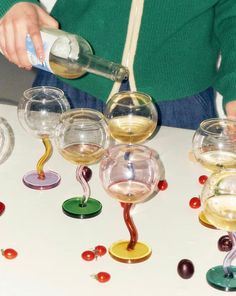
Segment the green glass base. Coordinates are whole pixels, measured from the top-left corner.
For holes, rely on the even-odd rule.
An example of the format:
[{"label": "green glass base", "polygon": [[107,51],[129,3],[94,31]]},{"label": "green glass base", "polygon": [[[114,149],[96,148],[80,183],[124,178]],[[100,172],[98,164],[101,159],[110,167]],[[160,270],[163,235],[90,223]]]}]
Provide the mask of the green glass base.
[{"label": "green glass base", "polygon": [[84,219],[91,218],[96,216],[100,213],[102,209],[102,205],[98,200],[91,198],[89,198],[86,204],[82,206],[81,201],[82,201],[82,197],[74,197],[65,201],[62,206],[63,212],[67,215],[74,218]]},{"label": "green glass base", "polygon": [[231,268],[232,274],[233,272],[233,277],[225,277],[224,271],[222,265],[211,268],[209,271],[208,271],[206,276],[207,280],[208,283],[213,287],[220,290],[227,291],[236,291],[236,267],[232,266]]}]

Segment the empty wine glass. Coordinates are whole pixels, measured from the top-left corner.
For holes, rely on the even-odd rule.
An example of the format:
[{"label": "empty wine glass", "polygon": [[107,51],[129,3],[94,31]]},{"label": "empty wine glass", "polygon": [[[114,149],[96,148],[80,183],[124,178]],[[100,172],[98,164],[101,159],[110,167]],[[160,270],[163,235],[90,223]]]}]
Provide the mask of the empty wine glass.
[{"label": "empty wine glass", "polygon": [[136,263],[141,262],[149,258],[151,254],[151,248],[145,243],[138,241],[138,234],[130,212],[132,205],[143,201],[153,194],[160,177],[160,163],[158,153],[146,146],[138,145],[119,144],[108,149],[105,154],[100,163],[100,178],[104,188],[110,196],[123,203],[123,212],[124,220],[130,234],[130,239],[116,242],[109,248],[109,253],[115,260],[126,263]]},{"label": "empty wine glass", "polygon": [[70,108],[69,104],[62,90],[54,87],[44,86],[34,87],[24,91],[23,95],[20,100],[18,106],[18,118],[20,123],[27,132],[33,136],[40,139],[44,145],[45,149],[45,152],[41,158],[37,161],[36,169],[27,173],[23,176],[23,183],[30,188],[40,190],[49,189],[57,186],[60,182],[60,177],[57,173],[50,170],[45,171],[44,166],[51,156],[53,151],[51,141],[54,135],[55,129],[59,121],[61,114]]},{"label": "empty wine glass", "polygon": [[207,273],[206,277],[209,284],[215,288],[226,291],[236,291],[236,266],[232,266],[232,262],[236,255],[236,169],[225,169],[214,173],[209,177],[203,188],[201,195],[201,199],[204,213],[209,222],[218,229],[228,231],[231,238],[233,247],[227,254],[222,265],[216,266],[210,269]]},{"label": "empty wine glass", "polygon": [[[8,159],[12,152],[14,147],[15,142],[13,129],[12,128],[6,119],[2,117],[0,117],[0,164],[2,164]],[[2,214],[5,209],[5,205],[0,200],[0,215]]]},{"label": "empty wine glass", "polygon": [[113,139],[120,143],[133,144],[141,143],[147,140],[152,135],[156,128],[157,124],[157,119],[158,117],[156,108],[152,101],[151,97],[148,95],[140,92],[128,91],[124,91],[117,93],[110,98],[106,105],[105,111],[104,113],[107,119],[110,132]]},{"label": "empty wine glass", "polygon": [[[207,170],[211,172],[215,172],[227,168],[236,168],[236,121],[231,120],[227,119],[215,118],[204,120],[194,134],[192,141],[192,147],[195,158],[199,164],[200,164]],[[206,218],[202,211],[199,216],[199,221],[205,226],[212,228],[212,226]]]},{"label": "empty wine glass", "polygon": [[102,209],[102,204],[97,200],[90,197],[90,188],[88,182],[91,178],[92,172],[87,166],[98,162],[102,157],[109,144],[109,135],[106,121],[104,115],[95,110],[89,109],[74,109],[64,113],[61,118],[61,120],[56,130],[55,142],[59,152],[65,159],[77,165],[76,174],[77,180],[81,183],[83,190],[83,195],[78,197],[74,197],[67,200],[63,203],[62,207],[65,214],[71,217],[83,219],[84,218],[90,218],[99,214]]},{"label": "empty wine glass", "polygon": [[1,117],[0,118],[0,164],[4,163],[7,160],[11,154],[14,148],[15,142],[14,134],[13,130],[11,126],[5,118]]}]

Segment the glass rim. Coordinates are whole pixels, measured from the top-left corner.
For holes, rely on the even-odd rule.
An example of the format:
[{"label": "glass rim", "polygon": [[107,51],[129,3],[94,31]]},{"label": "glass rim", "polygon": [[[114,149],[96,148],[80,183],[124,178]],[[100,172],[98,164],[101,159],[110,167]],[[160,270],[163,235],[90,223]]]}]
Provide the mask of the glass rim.
[{"label": "glass rim", "polygon": [[[104,114],[97,110],[89,108],[74,108],[66,111],[61,114],[61,118],[60,121],[63,121],[77,116],[75,115],[78,114],[80,115],[85,114],[89,114],[96,115],[99,120],[97,121],[106,121]],[[73,116],[74,114],[75,116]]]},{"label": "glass rim", "polygon": [[[148,159],[152,157],[158,157],[159,160],[159,154],[155,149],[145,146],[147,145],[139,144],[125,144],[120,143],[113,146],[111,146],[107,149],[106,150],[105,155],[107,155],[113,159],[112,155],[111,157],[111,152],[116,150],[121,151],[123,147],[124,148],[126,149],[126,147],[132,149],[134,146],[134,148],[138,148],[142,149],[143,153],[148,152],[148,154],[146,154],[150,157],[147,157]],[[130,149],[127,149],[127,153],[128,151]]]},{"label": "glass rim", "polygon": [[142,98],[148,99],[146,100],[148,101],[141,105],[147,105],[151,103],[153,103],[152,97],[149,95],[143,92],[135,91],[121,91],[116,93],[111,96],[107,103],[109,103],[113,101],[116,104],[120,106],[129,107],[140,107],[140,105],[134,106],[136,105],[128,105],[118,102],[114,101],[120,97],[122,98],[123,95],[130,95],[130,98],[135,100],[137,98],[132,98],[132,95],[140,95],[141,99]]},{"label": "glass rim", "polygon": [[209,178],[209,179],[215,177],[213,176],[224,174],[228,175],[228,173],[231,173],[236,175],[236,167],[231,167],[233,168],[225,168],[219,171],[217,171],[213,172]]},{"label": "glass rim", "polygon": [[236,168],[224,168],[224,169],[217,171],[212,172],[212,173],[208,178],[206,182],[203,187],[203,189],[200,195],[200,198],[203,199],[204,199],[203,192],[207,187],[211,186],[211,187],[216,185],[223,179],[228,176],[236,176]]},{"label": "glass rim", "polygon": [[206,132],[210,134],[216,134],[215,132],[211,132],[205,127],[208,127],[211,122],[212,124],[219,123],[230,123],[236,126],[236,121],[231,119],[225,118],[208,118],[210,119],[206,119],[201,122],[199,126],[204,132]]},{"label": "glass rim", "polygon": [[[59,95],[60,93],[60,98],[65,96],[65,95],[64,91],[56,87],[50,86],[35,86],[37,87],[32,87],[27,89],[23,92],[23,96],[28,99],[30,99],[29,96],[28,96],[30,92],[40,90],[42,91],[43,94],[44,90],[45,90],[49,89],[47,90],[56,91]],[[31,99],[34,99],[34,95],[33,97]]]}]

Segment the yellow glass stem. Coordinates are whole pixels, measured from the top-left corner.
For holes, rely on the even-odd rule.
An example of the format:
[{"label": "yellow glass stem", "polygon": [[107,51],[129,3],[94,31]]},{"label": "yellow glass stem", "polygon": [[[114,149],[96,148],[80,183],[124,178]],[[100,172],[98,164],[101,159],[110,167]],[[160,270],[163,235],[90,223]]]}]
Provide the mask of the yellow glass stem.
[{"label": "yellow glass stem", "polygon": [[50,140],[48,136],[47,135],[42,137],[42,141],[45,147],[45,152],[41,158],[39,160],[37,164],[36,170],[37,170],[39,180],[40,179],[45,179],[45,174],[43,169],[46,162],[48,161],[52,154],[52,145]]}]

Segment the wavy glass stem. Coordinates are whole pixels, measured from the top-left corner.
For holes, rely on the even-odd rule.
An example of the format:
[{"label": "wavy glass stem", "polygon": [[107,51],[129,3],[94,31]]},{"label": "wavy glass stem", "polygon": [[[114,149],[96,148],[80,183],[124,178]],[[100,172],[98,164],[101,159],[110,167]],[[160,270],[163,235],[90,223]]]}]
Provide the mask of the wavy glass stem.
[{"label": "wavy glass stem", "polygon": [[76,170],[76,177],[77,181],[79,181],[83,189],[83,198],[81,199],[81,203],[80,205],[81,207],[86,206],[88,200],[90,196],[90,187],[88,183],[85,178],[84,178],[82,173],[83,171],[84,166],[80,165],[82,166],[78,166]]},{"label": "wavy glass stem", "polygon": [[46,162],[48,161],[52,154],[52,145],[50,140],[48,136],[44,136],[42,137],[42,141],[43,143],[45,148],[45,152],[42,157],[41,157],[37,163],[37,165],[36,169],[38,174],[38,178],[43,180],[44,178],[45,180],[45,174],[43,169]]},{"label": "wavy glass stem", "polygon": [[138,239],[138,235],[136,227],[134,224],[132,217],[131,219],[130,211],[133,204],[131,203],[125,203],[123,207],[124,207],[123,215],[124,219],[125,222],[127,227],[130,234],[130,241],[127,247],[127,250],[132,250],[134,249]]},{"label": "wavy glass stem", "polygon": [[224,260],[223,265],[223,266],[225,277],[229,277],[231,278],[233,277],[233,273],[231,269],[232,261],[236,256],[236,232],[229,232],[228,234],[232,242],[232,248],[227,254]]}]

